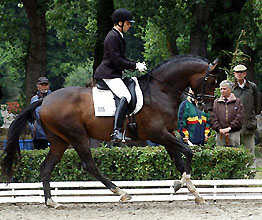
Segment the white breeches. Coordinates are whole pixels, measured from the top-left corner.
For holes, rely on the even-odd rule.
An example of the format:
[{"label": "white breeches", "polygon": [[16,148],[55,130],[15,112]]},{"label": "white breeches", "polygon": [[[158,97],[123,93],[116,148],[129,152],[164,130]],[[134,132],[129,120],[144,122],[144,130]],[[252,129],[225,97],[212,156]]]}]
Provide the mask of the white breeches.
[{"label": "white breeches", "polygon": [[112,79],[103,79],[108,86],[115,95],[119,97],[118,98],[124,97],[126,98],[128,103],[129,103],[131,99],[131,95],[126,86],[122,80],[121,78],[114,78]]}]

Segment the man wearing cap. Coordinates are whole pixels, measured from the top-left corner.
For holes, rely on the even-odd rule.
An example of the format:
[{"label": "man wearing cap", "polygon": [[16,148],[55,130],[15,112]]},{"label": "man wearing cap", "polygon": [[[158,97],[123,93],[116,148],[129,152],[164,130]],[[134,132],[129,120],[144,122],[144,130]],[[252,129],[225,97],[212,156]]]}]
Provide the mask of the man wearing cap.
[{"label": "man wearing cap", "polygon": [[133,71],[136,69],[141,72],[147,69],[145,64],[140,62],[136,63],[135,61],[129,60],[125,57],[125,53],[126,45],[124,38],[124,32],[127,32],[131,26],[131,22],[132,23],[136,22],[132,18],[131,12],[123,8],[121,8],[114,11],[112,18],[114,25],[112,29],[107,35],[104,41],[104,51],[103,58],[101,63],[98,67],[95,72],[94,77],[99,84],[99,80],[105,82],[113,93],[120,99],[120,101],[116,109],[115,116],[113,132],[111,136],[113,141],[121,141],[130,140],[130,138],[124,136],[122,133],[123,120],[125,119],[126,115],[127,106],[131,99],[129,91],[122,80],[124,70],[129,70]]},{"label": "man wearing cap", "polygon": [[[241,131],[241,135],[242,143],[250,150],[251,154],[255,157],[255,134],[257,127],[257,121],[255,116],[258,114],[258,90],[256,84],[246,79],[247,71],[247,67],[241,64],[234,67],[234,75],[236,79],[235,85],[234,85],[233,89],[233,93],[234,93],[236,97],[240,98],[244,106],[244,121],[243,126]],[[253,168],[257,167],[254,159]]]},{"label": "man wearing cap", "polygon": [[[36,149],[44,149],[48,147],[48,141],[41,125],[40,117],[39,114],[40,106],[35,109],[36,117],[37,115],[37,120],[33,123],[29,123],[29,128],[30,126],[34,147]],[[45,97],[52,92],[49,89],[50,84],[48,78],[44,77],[41,77],[38,79],[37,86],[38,91],[36,95],[31,98],[31,103],[35,102]]]}]

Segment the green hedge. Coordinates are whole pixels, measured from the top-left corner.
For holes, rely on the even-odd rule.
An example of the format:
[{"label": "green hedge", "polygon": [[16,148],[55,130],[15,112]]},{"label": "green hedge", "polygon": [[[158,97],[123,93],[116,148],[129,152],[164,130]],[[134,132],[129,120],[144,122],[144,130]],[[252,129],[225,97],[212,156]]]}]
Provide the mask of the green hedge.
[{"label": "green hedge", "polygon": [[[119,147],[107,148],[104,147],[92,149],[93,156],[101,172],[112,180],[154,180],[175,179],[180,178],[180,174],[175,168],[164,147],[129,147],[117,148]],[[193,146],[194,155],[192,165],[192,179],[218,179],[241,178],[247,178],[250,171],[249,164],[251,157],[248,151],[243,148],[234,148],[218,147],[213,148]],[[85,172],[81,167],[80,161],[76,153],[73,149],[68,149],[65,153],[61,161],[52,173],[52,177],[51,181],[76,181],[95,180],[89,173]],[[14,174],[14,182],[40,182],[40,165],[45,158],[49,149],[43,150],[22,151],[22,159],[20,164]]]}]

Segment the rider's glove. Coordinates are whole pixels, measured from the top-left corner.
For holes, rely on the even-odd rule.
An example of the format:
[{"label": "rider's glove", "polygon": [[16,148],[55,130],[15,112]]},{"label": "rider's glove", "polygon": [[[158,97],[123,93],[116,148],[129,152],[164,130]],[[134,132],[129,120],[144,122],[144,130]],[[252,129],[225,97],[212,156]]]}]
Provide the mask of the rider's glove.
[{"label": "rider's glove", "polygon": [[141,72],[143,72],[147,70],[147,68],[145,62],[141,63],[140,62],[136,63],[136,69],[140,71]]}]

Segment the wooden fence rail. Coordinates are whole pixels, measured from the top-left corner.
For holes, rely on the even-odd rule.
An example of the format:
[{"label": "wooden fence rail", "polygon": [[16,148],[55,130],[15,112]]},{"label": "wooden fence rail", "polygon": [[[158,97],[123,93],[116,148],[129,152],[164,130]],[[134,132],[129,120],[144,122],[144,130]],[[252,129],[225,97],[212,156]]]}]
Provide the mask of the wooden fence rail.
[{"label": "wooden fence rail", "polygon": [[[193,182],[202,196],[207,200],[232,199],[262,199],[262,179],[254,179],[250,180],[246,179],[235,179],[233,180],[193,180]],[[115,202],[119,202],[119,196],[115,196],[110,190],[106,189],[101,182],[93,181],[87,181],[85,182],[51,182],[51,192],[53,196],[53,200],[60,203],[70,203]],[[114,181],[114,183],[128,193],[132,195],[132,200],[129,202],[150,201],[163,201],[186,200],[192,200],[194,197],[185,186],[175,193],[173,188],[174,180],[163,180],[159,181]],[[0,183],[0,203],[33,203],[44,203],[44,198],[42,186],[42,183],[9,183],[11,184]]]}]

